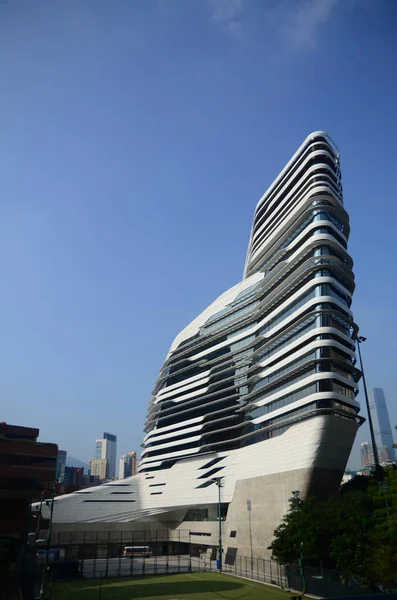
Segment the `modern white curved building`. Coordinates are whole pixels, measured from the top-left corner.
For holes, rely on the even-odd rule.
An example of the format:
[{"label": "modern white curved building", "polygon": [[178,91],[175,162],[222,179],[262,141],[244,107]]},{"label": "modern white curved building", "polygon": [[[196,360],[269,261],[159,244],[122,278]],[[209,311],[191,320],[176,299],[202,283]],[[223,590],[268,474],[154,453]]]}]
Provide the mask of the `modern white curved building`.
[{"label": "modern white curved building", "polygon": [[353,263],[347,251],[350,221],[343,204],[339,153],[326,132],[316,132],[309,135],[257,204],[245,263],[243,280],[220,296],[174,339],[150,400],[138,476],[56,499],[53,525],[61,530],[73,523],[83,529],[90,523],[108,527],[117,522],[125,528],[192,529],[192,543],[217,546],[216,517],[218,493],[214,478],[222,476],[223,545],[226,553],[264,557],[274,530],[285,513],[292,490],[299,490],[302,497],[312,494],[325,494],[338,487],[360,422],[357,383],[360,373],[355,366],[355,337],[357,330],[350,308],[354,289]]}]

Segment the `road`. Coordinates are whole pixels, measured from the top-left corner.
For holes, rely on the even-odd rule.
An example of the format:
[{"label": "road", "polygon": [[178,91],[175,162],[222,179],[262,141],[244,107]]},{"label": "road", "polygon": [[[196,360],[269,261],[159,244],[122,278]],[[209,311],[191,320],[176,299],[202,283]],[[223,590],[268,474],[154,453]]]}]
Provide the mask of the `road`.
[{"label": "road", "polygon": [[141,575],[173,573],[182,573],[191,571],[216,570],[216,561],[210,561],[193,557],[186,555],[178,556],[156,556],[149,558],[136,557],[132,559],[128,558],[108,558],[86,559],[80,562],[82,575],[86,578],[100,577],[101,573],[103,577],[117,577]]}]

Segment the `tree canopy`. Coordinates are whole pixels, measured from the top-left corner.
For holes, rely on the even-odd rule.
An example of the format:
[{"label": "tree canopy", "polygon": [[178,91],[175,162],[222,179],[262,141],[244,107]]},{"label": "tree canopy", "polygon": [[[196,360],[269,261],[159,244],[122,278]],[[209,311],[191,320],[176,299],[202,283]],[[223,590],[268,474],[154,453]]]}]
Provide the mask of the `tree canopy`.
[{"label": "tree canopy", "polygon": [[273,558],[282,564],[296,563],[302,551],[304,564],[318,565],[320,560],[324,567],[338,569],[360,576],[370,585],[380,584],[386,589],[396,588],[397,562],[397,469],[390,467],[368,477],[358,476],[343,486],[338,493],[323,501],[312,498],[303,501],[291,498],[289,510],[274,533],[274,539],[271,545]]}]

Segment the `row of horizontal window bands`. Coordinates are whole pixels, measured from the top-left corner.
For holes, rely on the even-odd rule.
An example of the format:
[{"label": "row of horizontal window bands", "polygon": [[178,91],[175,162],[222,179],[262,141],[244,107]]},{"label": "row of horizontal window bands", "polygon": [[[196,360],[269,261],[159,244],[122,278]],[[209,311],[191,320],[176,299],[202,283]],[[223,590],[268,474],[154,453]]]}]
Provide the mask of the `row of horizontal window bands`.
[{"label": "row of horizontal window bands", "polygon": [[[337,232],[331,221],[326,222],[329,224],[313,222],[306,224],[302,232],[298,232],[304,234],[298,245],[294,243],[291,247],[281,248],[277,260],[272,260],[270,264],[264,257],[264,248],[262,248],[255,259],[255,271],[270,273],[281,263],[288,264],[288,259],[300,249],[304,251],[306,243],[309,246],[308,242],[312,242],[310,246],[315,247],[316,241],[318,245],[329,243],[327,239],[318,236],[326,235],[331,237],[337,245],[338,250],[333,250],[333,254],[338,257],[350,267],[351,260],[347,252],[347,244]],[[267,280],[272,281],[274,286],[278,285],[276,277],[268,277]],[[290,244],[294,241],[293,239]]]},{"label": "row of horizontal window bands", "polygon": [[[250,298],[244,305],[238,304],[238,306],[234,307],[232,302],[230,311],[221,315],[218,319],[211,321],[210,326],[203,325],[201,331],[208,329],[218,323],[218,321],[222,321],[234,316],[238,322],[242,314],[247,314],[251,311],[247,310],[247,313],[241,312],[251,308],[252,312],[253,312],[262,293],[259,287],[254,298]],[[179,346],[172,354],[172,359],[174,360],[181,356],[186,355],[191,348],[196,352],[198,348],[202,348],[204,344],[202,339],[202,335],[198,334],[188,340],[189,343],[184,344],[184,346]],[[210,329],[209,333],[211,333]]]},{"label": "row of horizontal window bands", "polygon": [[283,408],[297,401],[305,398],[311,395],[324,392],[334,392],[346,396],[347,399],[353,400],[355,395],[353,391],[342,384],[327,380],[319,380],[321,381],[313,382],[285,395],[278,399],[258,407],[251,405],[246,415],[253,419],[269,414],[281,408]]},{"label": "row of horizontal window bands", "polygon": [[[272,214],[272,210],[283,198],[296,195],[299,189],[301,181],[310,170],[316,170],[321,169],[328,174],[334,190],[341,202],[343,201],[342,192],[342,183],[340,169],[331,161],[327,161],[327,157],[323,155],[315,157],[313,161],[303,158],[301,166],[293,176],[289,173],[289,185],[279,188],[275,190],[272,198],[270,197],[263,203],[255,214],[254,223],[260,227],[268,216]],[[306,161],[305,165],[302,164]]]},{"label": "row of horizontal window bands", "polygon": [[[334,200],[335,211],[339,214],[342,219],[346,218],[346,226],[349,223],[347,214],[341,202],[342,196],[335,188],[332,179],[324,169],[320,168],[312,173],[306,173],[294,195],[281,198],[279,203],[272,208],[272,212],[266,215],[266,219],[258,226],[255,222],[253,236],[250,250],[252,255],[260,244],[269,245],[269,241],[270,237],[274,236],[277,230],[279,239],[282,235],[283,229],[288,226],[291,213],[313,202],[313,198],[326,197],[331,204]],[[346,230],[347,236],[349,232],[348,226]]]},{"label": "row of horizontal window bands", "polygon": [[[203,407],[203,400],[213,398],[214,394],[222,393],[221,400],[224,392],[234,392],[236,387],[236,371],[229,369],[229,376],[218,384],[211,387],[211,393],[207,393],[190,401],[189,408],[194,408],[198,405]],[[297,366],[294,370],[291,365],[288,365],[280,370],[282,371],[278,376],[278,371],[273,373],[267,387],[271,388],[277,386],[277,380],[281,378],[284,382],[286,372],[299,371],[303,367]],[[259,383],[262,387],[267,384],[266,378],[261,379],[258,384],[254,384],[258,380],[255,373],[243,383],[250,388],[253,383],[253,393]],[[328,314],[324,315],[320,315],[315,318],[315,322],[323,318],[323,323],[312,323],[315,327],[328,326],[333,326],[333,321]],[[168,405],[164,402],[158,414],[164,416],[164,413],[171,414],[174,410],[180,415],[179,407],[175,407],[175,404]],[[154,438],[145,444],[145,448],[165,443],[167,440],[157,440]],[[170,438],[174,442],[189,436],[189,432],[180,434],[176,431],[174,436]],[[252,365],[251,370],[261,368],[257,365]],[[318,358],[311,361],[320,363],[322,359]],[[251,395],[250,390],[245,398],[246,401]],[[197,433],[193,432],[193,435],[197,435],[203,431]],[[302,359],[300,359],[298,364],[302,364]],[[350,374],[347,370],[346,377]],[[346,336],[349,332],[343,332]],[[233,394],[227,398],[235,396]],[[161,427],[158,432],[161,433]],[[339,325],[335,328],[339,329]],[[183,405],[186,406],[187,402]]]},{"label": "row of horizontal window bands", "polygon": [[[213,335],[205,343],[199,344],[193,349],[186,353],[190,355],[210,349],[213,345],[229,340],[228,335],[232,334],[234,329],[239,329],[250,324],[255,324],[269,313],[273,311],[285,301],[286,297],[290,296],[307,283],[311,282],[315,283],[316,277],[316,273],[324,269],[322,264],[318,264],[309,270],[305,277],[301,276],[295,280],[294,285],[288,288],[288,292],[281,287],[274,303],[272,304],[263,302],[262,310],[260,304],[254,314],[244,319],[240,322],[235,324],[229,329],[221,335]],[[167,381],[168,385],[172,385],[172,377],[173,373],[184,367],[190,366],[186,356],[185,360],[174,362],[173,358],[169,359],[170,371]],[[339,298],[342,298],[348,309],[352,299],[340,290]],[[293,303],[281,313],[273,318],[269,323],[270,324],[276,319],[282,318],[286,311],[293,307]],[[329,284],[338,290],[337,280],[335,276],[335,284]],[[206,359],[210,360],[213,353],[209,353]],[[332,265],[328,270],[332,273]],[[293,302],[299,302],[299,298]],[[233,343],[232,338],[229,343]]]},{"label": "row of horizontal window bands", "polygon": [[[324,247],[320,246],[314,251],[310,257],[305,260],[300,264],[298,263],[288,277],[285,279],[282,288],[279,283],[271,295],[267,289],[267,294],[257,307],[254,314],[250,317],[245,319],[224,331],[222,336],[214,336],[207,342],[206,346],[202,345],[193,348],[193,354],[209,348],[213,345],[216,339],[218,343],[225,340],[236,328],[238,329],[251,323],[255,323],[282,304],[286,298],[290,296],[307,283],[314,280],[318,272],[325,269],[320,257]],[[339,283],[348,289],[354,288],[354,280],[348,273],[344,273],[339,266],[334,266],[328,262],[327,267],[327,275],[333,277],[337,288]],[[347,300],[347,304],[351,304],[351,299],[342,292],[341,292]],[[327,254],[328,260],[332,259],[332,254]]]},{"label": "row of horizontal window bands", "polygon": [[340,402],[329,399],[319,400],[288,412],[275,419],[257,425],[251,424],[251,431],[245,434],[241,444],[244,446],[251,445],[283,434],[293,425],[301,421],[322,415],[333,415],[357,422],[363,422],[363,419],[356,414],[354,410],[349,406]]},{"label": "row of horizontal window bands", "polygon": [[[293,392],[262,407],[251,407],[244,420],[240,419],[236,425],[223,428],[219,428],[210,434],[203,435],[202,439],[198,442],[191,442],[181,445],[186,453],[193,448],[200,448],[200,452],[206,452],[214,450],[230,442],[226,449],[230,450],[236,447],[234,441],[244,437],[242,433],[248,421],[286,406],[306,397],[316,393],[327,392],[334,392],[340,395],[345,395],[348,403],[348,399],[354,399],[354,393],[348,388],[339,383],[332,382],[328,380],[322,380],[303,387]],[[160,457],[168,451],[162,449],[160,450],[154,450],[148,453],[145,458],[149,458]],[[351,406],[345,410],[355,415],[358,409]]]},{"label": "row of horizontal window bands", "polygon": [[[331,260],[333,255],[330,247],[319,244],[319,247],[315,249],[310,253],[310,257],[302,259],[302,263],[297,263],[291,271],[288,280],[284,280],[282,288],[279,283],[274,286],[275,290],[272,295],[270,290],[263,285],[263,290],[258,291],[257,299],[259,303],[253,313],[240,321],[235,322],[224,331],[216,335],[212,335],[210,339],[206,339],[199,343],[195,342],[191,348],[186,347],[178,354],[173,354],[169,363],[171,367],[170,372],[170,376],[179,363],[178,358],[181,359],[185,355],[185,361],[188,356],[208,349],[214,344],[215,340],[219,342],[226,340],[228,335],[237,329],[251,322],[257,321],[259,315],[265,314],[265,308],[268,313],[282,303],[282,299],[286,294],[280,297],[280,292],[285,290],[289,286],[289,282],[295,281],[295,288],[299,289],[304,283],[301,278],[293,274],[298,271],[301,266],[304,267],[306,263],[310,262],[309,258],[316,258],[315,252],[321,252],[323,247],[328,251],[327,257]],[[340,267],[336,265],[339,275],[335,275],[335,279],[348,289],[352,287],[353,279],[351,271],[344,274]],[[322,268],[320,264],[312,264],[312,271]],[[272,305],[269,301],[274,298],[280,299]],[[294,288],[288,290],[288,295],[292,294]],[[330,269],[334,269],[333,265],[329,265]],[[346,275],[342,279],[341,275]]]},{"label": "row of horizontal window bands", "polygon": [[[311,299],[316,297],[316,288],[324,291],[324,295],[330,295],[335,297],[339,301],[345,304],[347,309],[351,299],[342,292],[342,295],[336,291],[340,288],[333,284],[319,284],[313,288],[312,291],[308,292],[297,299],[291,304],[281,313],[268,322],[261,331],[264,333],[269,333],[274,326],[282,321]],[[226,346],[221,349],[221,356],[230,353],[230,348]],[[317,278],[313,277],[308,281],[313,281],[314,284]],[[210,361],[214,353],[210,353],[208,358]],[[341,310],[339,306],[335,306],[335,310]],[[346,314],[347,319],[351,320],[350,315]],[[217,353],[216,359],[219,355],[219,350],[213,352]],[[261,319],[261,315],[258,315],[257,319]],[[319,304],[322,304],[320,297],[319,299]],[[206,368],[208,371],[208,364],[206,364]]]},{"label": "row of horizontal window bands", "polygon": [[[199,453],[193,455],[196,456],[203,452],[212,451],[225,451],[239,448],[281,435],[293,425],[303,420],[311,419],[320,415],[333,415],[362,423],[364,419],[356,414],[356,410],[347,404],[330,399],[326,399],[313,402],[297,409],[294,409],[263,423],[256,425],[252,423],[245,423],[244,432],[239,438],[235,438],[230,442],[228,441],[213,445],[212,448],[202,448]],[[150,467],[150,465],[144,467],[144,471],[148,472],[172,468],[179,459],[169,459],[162,461],[160,466]],[[199,487],[206,487],[213,482],[205,482]]]},{"label": "row of horizontal window bands", "polygon": [[[296,323],[288,325],[287,329],[280,331],[276,337],[271,339],[265,339],[264,349],[266,352],[266,359],[270,355],[282,349],[282,347],[292,343],[302,332],[299,326],[304,325],[308,318],[310,319],[310,312],[301,316]],[[228,360],[224,362],[226,367],[229,365],[234,368],[236,356],[232,357],[230,355],[229,348],[224,348],[218,351],[219,356],[213,362],[219,365],[220,361],[224,360],[226,354],[229,354]],[[337,307],[333,306],[331,311],[340,317],[347,317],[347,322],[351,321],[351,322],[354,327],[354,324],[349,316],[344,315],[339,306]],[[256,347],[253,359],[256,359],[261,348],[258,349],[258,342],[262,341],[256,337],[255,342],[250,345]],[[202,369],[200,368],[208,369],[209,363],[204,366],[206,367],[194,368],[194,373]],[[313,317],[320,314],[317,309],[312,313]],[[290,339],[283,340],[284,336],[289,336]],[[323,311],[327,310],[327,306],[323,306]],[[190,370],[189,376],[194,375]],[[272,348],[274,345],[274,350],[272,353]],[[295,331],[296,331],[296,335],[294,336]]]},{"label": "row of horizontal window bands", "polygon": [[[189,348],[192,343],[196,353],[197,349],[204,347],[196,344],[200,337],[198,333],[197,335],[190,338],[189,344],[185,343],[184,346],[180,347],[172,353],[172,357],[174,361],[178,356],[182,356],[186,354]],[[266,289],[262,286],[259,286],[258,291],[252,301],[262,300],[266,300],[266,296],[267,296],[270,290]],[[345,256],[348,254],[338,256],[334,249],[333,254],[342,260],[346,260]],[[265,294],[265,297],[260,298]],[[302,240],[302,244],[305,242]],[[283,257],[284,259],[288,257]],[[312,235],[312,233],[309,234]]]},{"label": "row of horizontal window bands", "polygon": [[[198,404],[202,405],[203,398],[201,395],[200,397],[185,401],[183,404],[183,410],[181,410],[180,406],[175,406],[175,404],[169,408],[163,407],[159,403],[157,413],[153,415],[153,419],[156,419],[160,425],[159,430],[164,426],[174,424],[169,418],[166,422],[164,419],[167,415],[171,415],[175,413],[181,417],[182,414],[188,415],[191,411]],[[302,330],[298,330],[293,338],[292,338],[283,344],[287,345],[302,335]],[[269,349],[270,344],[269,341],[266,345],[266,354],[265,358],[269,358]],[[342,345],[346,345],[346,341],[342,338],[337,338],[338,343]],[[214,403],[206,403],[203,414],[207,413],[207,407]],[[311,316],[310,311],[300,319],[300,322],[304,321],[304,317]],[[311,325],[312,330],[316,328],[316,323],[312,321]],[[353,341],[351,346],[346,348],[354,351],[354,344]],[[316,310],[315,314],[317,320],[318,314],[321,314],[321,310]],[[273,352],[274,353],[278,352],[282,348],[276,347]],[[231,386],[226,389],[232,389],[236,386]],[[329,309],[335,312],[335,307]],[[231,395],[232,399],[236,397],[235,395]],[[222,400],[222,398],[215,401],[218,402]],[[189,414],[188,419],[193,418]],[[298,351],[298,346],[295,350],[293,351]],[[255,360],[255,354],[252,359]],[[304,344],[308,344],[307,340]],[[203,415],[195,415],[199,417]],[[176,422],[180,422],[180,418]],[[281,335],[277,337],[280,339]]]},{"label": "row of horizontal window bands", "polygon": [[[319,412],[331,413],[336,412],[351,420],[355,420],[358,418],[357,414],[357,410],[348,404],[330,398],[327,398],[308,403],[301,407],[291,409],[272,419],[257,424],[247,421],[245,422],[242,434],[237,441],[239,445],[236,447],[243,447],[252,443],[252,439],[257,431],[263,430],[269,434],[262,439],[267,439],[275,436],[274,431],[280,428],[283,428],[276,435],[282,434],[292,425],[299,421],[303,414],[307,418],[318,416]],[[216,450],[220,451],[221,447]],[[261,440],[254,440],[256,442]]]},{"label": "row of horizontal window bands", "polygon": [[[205,382],[205,383],[198,381],[196,386],[191,388],[187,390],[181,390],[180,388],[176,388],[175,392],[172,396],[168,397],[163,400],[159,399],[159,400],[163,405],[165,401],[173,401],[182,395],[197,391],[201,387],[208,387],[218,382],[222,382],[228,376],[232,377],[235,373],[235,361],[228,361],[226,365],[221,364],[210,369],[211,371],[208,377],[209,381]],[[187,380],[186,384],[191,383]],[[168,388],[164,388],[165,390]]]},{"label": "row of horizontal window bands", "polygon": [[[195,508],[190,508],[186,511],[183,521],[205,522],[208,521],[218,521],[218,514],[212,518],[209,515],[209,508],[205,507]],[[229,504],[227,503],[223,503],[223,501],[220,505],[220,516],[221,520],[226,520]]]},{"label": "row of horizontal window bands", "polygon": [[[320,348],[309,353],[301,360],[297,360],[280,370],[273,379],[272,376],[266,377],[258,381],[252,388],[245,398],[246,402],[255,402],[272,395],[310,375],[318,373],[335,373],[342,376],[351,381],[352,388],[355,389],[355,385],[361,374],[353,368],[342,369],[327,358],[321,358],[320,353]],[[260,394],[256,396],[258,390],[260,390]]]},{"label": "row of horizontal window bands", "polygon": [[[254,222],[259,228],[269,213],[269,205],[281,192],[283,196],[288,195],[299,182],[309,167],[318,164],[328,164],[335,175],[335,181],[337,189],[339,189],[340,178],[337,174],[337,167],[335,162],[332,158],[332,151],[326,150],[324,154],[317,155],[313,157],[313,162],[309,160],[307,164],[302,168],[305,161],[313,152],[309,150],[303,153],[299,159],[294,164],[285,174],[282,180],[278,182],[274,189],[259,207],[254,216]],[[326,156],[329,152],[330,156]]]},{"label": "row of horizontal window bands", "polygon": [[[336,201],[340,200],[339,195],[332,182],[332,178],[320,167],[317,171],[306,174],[295,194],[289,198],[282,208],[279,202],[272,212],[272,218],[266,228],[260,231],[260,227],[255,227],[255,229],[252,240],[251,252],[254,253],[258,246],[266,242],[267,238],[274,232],[283,220],[287,220],[290,213],[303,202],[304,196],[313,197],[313,192],[311,195],[309,190],[317,188],[316,195],[319,194],[318,187],[326,187],[328,192],[331,192],[332,197],[335,197]],[[340,206],[340,215],[347,214],[341,204]],[[349,230],[347,227],[346,236],[348,237]],[[269,221],[270,215],[267,215]],[[277,219],[273,218],[277,215]]]},{"label": "row of horizontal window bands", "polygon": [[[251,423],[246,422],[244,427],[240,427],[237,433],[232,437],[222,440],[216,439],[212,444],[208,444],[201,447],[199,452],[195,453],[194,456],[198,456],[201,452],[233,450],[244,447],[251,444],[283,434],[289,427],[302,420],[314,417],[320,414],[335,414],[356,422],[358,418],[362,423],[362,419],[356,415],[356,411],[350,405],[329,399],[325,399],[308,404],[298,409],[293,409],[275,418],[257,426]],[[201,488],[207,487],[213,483],[213,480],[208,480],[198,486]],[[257,439],[257,433],[260,428],[265,430],[261,433],[262,439]],[[327,402],[330,407],[324,407]]]},{"label": "row of horizontal window bands", "polygon": [[[329,201],[323,201],[321,207],[317,205],[313,206],[312,198],[309,198],[307,202],[302,206],[293,223],[293,225],[288,227],[288,223],[285,223],[283,233],[281,230],[278,240],[278,246],[273,251],[270,257],[271,258],[281,251],[287,248],[307,228],[318,221],[328,221],[336,227],[336,239],[342,243],[343,246],[346,250],[346,242],[344,238],[348,239],[350,227],[348,219],[345,221],[341,212],[334,207]],[[262,236],[254,242],[251,250],[253,255],[258,249],[262,245],[266,248],[266,239]],[[319,218],[319,211],[324,214],[322,219]],[[344,237],[338,237],[338,232],[342,232]],[[304,236],[300,243],[303,244],[306,237]],[[267,259],[264,265],[265,267],[269,259]]]},{"label": "row of horizontal window bands", "polygon": [[[315,381],[305,386],[304,382],[308,377],[325,372],[334,372],[341,375],[340,370],[334,371],[317,370],[317,361],[311,361],[307,364],[302,366],[299,376],[296,371],[286,379],[282,378],[271,385],[261,389],[259,395],[255,389],[253,396],[251,393],[246,397],[249,404],[239,409],[239,410],[249,414],[249,418],[255,418],[264,414],[267,414],[312,394],[329,391],[344,395],[353,401],[356,393],[356,387],[353,380],[351,387],[331,378],[326,380]],[[216,439],[222,431],[226,431],[226,438],[236,436],[232,431],[241,426],[243,420],[237,416],[235,425],[226,424],[222,421],[219,423],[215,421],[212,424],[213,431],[202,431],[200,440],[191,442],[182,440],[179,442],[178,447],[183,446],[183,449],[190,449],[199,446],[203,446],[208,443],[208,437],[215,436]],[[279,398],[260,407],[256,407],[253,403],[272,395],[302,381],[302,386],[292,392],[288,392]],[[158,450],[153,446],[153,450],[146,453],[145,458],[157,456],[167,453],[167,449],[161,448]],[[328,361],[324,361],[325,369],[333,369],[332,364]],[[342,372],[342,376],[347,375]]]},{"label": "row of horizontal window bands", "polygon": [[301,245],[299,248],[302,252],[292,261],[287,260],[297,249],[292,250],[285,255],[275,268],[269,271],[270,277],[267,275],[263,282],[263,300],[269,296],[273,297],[280,285],[280,280],[287,288],[292,280],[301,272],[313,265],[313,260],[321,256],[323,261],[328,260],[327,264],[332,265],[335,272],[335,277],[339,277],[343,285],[349,289],[353,289],[354,275],[344,256],[348,256],[343,249],[344,257],[336,250],[329,245],[324,239],[318,239],[305,248]]},{"label": "row of horizontal window bands", "polygon": [[[195,436],[200,436],[212,430],[213,424],[219,420],[226,425],[230,426],[236,418],[236,408],[238,408],[236,400],[230,402],[230,397],[229,397],[210,404],[218,406],[216,410],[209,412],[208,409],[208,403],[204,408],[199,404],[195,407],[192,408],[196,414],[198,411],[202,413],[203,419],[201,422],[202,427],[199,432],[188,432],[166,441],[172,442],[172,444],[179,445],[186,439]],[[159,441],[152,442],[143,445],[144,449],[153,448],[163,445],[160,439]],[[168,419],[175,418],[179,415],[175,414],[169,416]]]},{"label": "row of horizontal window bands", "polygon": [[347,239],[350,228],[348,213],[339,205],[336,207],[329,199],[321,198],[314,199],[310,197],[302,206],[294,222],[287,227],[280,237],[279,247],[275,250],[274,254],[290,245],[295,240],[297,236],[301,234],[307,226],[319,220],[318,213],[324,211],[330,215],[329,219],[344,235]]},{"label": "row of horizontal window bands", "polygon": [[[168,385],[181,382],[186,378],[196,375],[205,370],[207,370],[208,364],[208,359],[205,366],[206,367],[199,368],[193,365],[189,361],[177,362],[173,357],[168,361],[167,368],[168,373],[164,377],[160,377],[157,385],[159,385],[161,381],[166,381]],[[348,277],[349,273],[342,279],[339,275],[335,273],[336,269],[340,273],[340,267],[333,267],[333,277],[348,289],[351,288],[351,283],[353,279]],[[323,260],[328,260],[332,259],[333,255],[328,253],[331,251],[327,246],[321,246],[315,250],[321,252],[327,252],[324,256]],[[298,274],[301,279],[301,273],[299,273],[299,265],[297,265]],[[211,339],[212,344],[216,339],[214,335]],[[319,260],[319,268],[323,263]],[[260,312],[258,310],[256,314]]]},{"label": "row of horizontal window bands", "polygon": [[[235,427],[239,425],[241,421],[240,411],[246,410],[244,406],[240,407],[234,403],[229,405],[228,401],[223,409],[209,414],[207,409],[206,419],[208,419],[208,423],[205,422],[201,435],[200,441],[190,442],[192,448],[205,443],[208,436],[209,435],[224,429],[231,431]],[[343,386],[342,383],[336,383],[334,384],[340,386],[340,392],[352,399],[354,398],[354,391],[349,387]],[[344,376],[345,373],[335,367],[332,372]],[[183,439],[176,442],[179,446],[186,446]],[[245,396],[246,402],[255,401]],[[159,453],[166,453],[167,449],[161,449]],[[271,393],[276,393],[278,389],[273,389]],[[198,408],[202,413],[206,409]],[[156,451],[156,446],[152,446],[153,450]],[[229,413],[229,415],[225,417],[225,413]],[[352,388],[354,388],[354,384],[352,381]],[[291,380],[288,385],[292,385]],[[305,377],[309,376],[311,374],[307,374]],[[220,418],[220,414],[222,414],[222,418]],[[178,418],[176,414],[174,418]],[[145,457],[149,456],[149,452]]]},{"label": "row of horizontal window bands", "polygon": [[[151,449],[144,455],[144,459],[159,457],[168,454],[174,450],[186,452],[191,449],[195,449],[200,448],[202,452],[206,448],[208,452],[209,444],[215,441],[233,439],[236,435],[236,431],[240,430],[244,423],[242,414],[234,414],[233,417],[234,424],[224,423],[223,420],[213,422],[212,425],[211,430],[203,434],[202,438],[197,441],[181,441],[178,445],[173,448],[158,449],[156,448]],[[231,411],[236,409],[232,407]]]},{"label": "row of horizontal window bands", "polygon": [[[307,320],[311,316],[316,317],[321,314],[321,310],[319,311],[316,309],[307,313],[306,313],[299,318],[297,322],[292,325],[290,324],[286,330],[278,333],[277,337],[270,340],[266,339],[265,342],[265,350],[274,345],[280,345],[279,340],[289,333],[291,338],[282,345],[286,345],[293,341],[293,336],[295,329],[299,327],[300,324]],[[332,311],[338,319],[346,321],[346,324],[351,323],[351,326],[354,326],[353,321],[342,312],[339,306],[337,307],[333,307]],[[237,357],[235,355],[234,359],[229,357],[225,364],[225,371],[230,367],[234,372],[235,366],[235,361]],[[254,353],[253,359],[257,358],[258,352],[258,344],[261,340],[257,338],[250,346],[256,346]],[[225,355],[230,353],[228,348],[225,348],[218,352],[221,354],[220,360]],[[295,339],[299,337],[300,329],[297,329]],[[323,312],[329,312],[326,307],[323,308]],[[275,348],[274,352],[277,351],[282,348]],[[205,368],[209,367],[207,364]],[[218,365],[219,367],[219,360]]]},{"label": "row of horizontal window bands", "polygon": [[[308,201],[302,208],[302,211],[297,215],[293,224],[280,233],[275,249],[275,244],[269,245],[269,248],[265,245],[254,259],[251,259],[251,264],[250,271],[256,271],[260,270],[268,274],[274,269],[281,260],[286,260],[292,253],[296,251],[297,245],[292,243],[305,229],[310,227],[313,222],[311,218],[313,214],[314,207],[318,206],[318,202],[321,202],[321,207],[333,207],[332,203],[323,199],[313,201],[310,197]],[[340,252],[344,252],[344,259],[349,266],[352,267],[353,262],[346,250],[346,245],[344,245]],[[301,247],[312,235],[310,228],[306,235],[298,242]]]},{"label": "row of horizontal window bands", "polygon": [[[297,266],[296,271],[286,278],[285,283],[285,291],[282,289],[282,295],[278,294],[276,296],[278,304],[279,300],[284,301],[296,291],[296,285],[291,289],[294,283],[300,278],[302,282],[298,289],[305,284],[317,279],[321,276],[331,277],[333,281],[330,285],[335,285],[342,295],[344,301],[348,309],[351,302],[351,298],[354,288],[354,281],[351,277],[348,281],[346,274],[343,269],[333,262],[331,258],[322,258],[320,255],[307,258],[305,262]],[[348,290],[349,295],[342,291],[342,286]],[[273,299],[270,295],[269,302],[270,307]],[[283,276],[280,273],[280,278]],[[321,251],[321,248],[317,250]]]},{"label": "row of horizontal window bands", "polygon": [[[234,401],[231,405],[228,400],[225,407],[221,410],[208,413],[208,405],[203,407],[201,406],[197,409],[202,413],[206,412],[206,417],[209,421],[203,423],[203,427],[200,431],[201,441],[192,442],[193,446],[204,443],[205,439],[208,434],[223,428],[231,428],[241,420],[235,412],[245,410],[244,407],[239,407]],[[290,379],[294,376],[303,371],[295,370],[286,381],[284,376],[261,389],[271,395],[293,383]],[[316,361],[312,361],[312,364],[317,365],[323,362],[327,363],[327,370],[319,370],[305,375],[306,378],[311,374],[326,372],[333,372],[349,379],[353,374],[339,368],[332,363],[323,359]],[[245,402],[252,402],[258,399],[258,392],[255,388],[252,393],[247,394],[244,398]],[[191,436],[185,435],[171,440],[180,446],[184,444],[184,440]],[[144,447],[156,449],[155,448],[162,443],[157,444],[151,444]],[[352,379],[352,388],[354,388],[354,379]],[[227,417],[224,413],[230,413]],[[163,454],[166,451],[162,449]],[[353,378],[357,378],[356,374]],[[305,368],[302,365],[301,369]]]},{"label": "row of horizontal window bands", "polygon": [[[273,209],[271,214],[267,215],[267,227],[260,229],[264,224],[264,221],[258,228],[256,222],[252,242],[251,252],[253,252],[260,241],[266,243],[267,238],[277,229],[282,221],[287,221],[291,212],[301,205],[305,205],[315,197],[320,196],[326,196],[336,202],[335,210],[342,216],[346,216],[346,224],[349,223],[346,211],[340,201],[342,197],[340,193],[335,187],[330,173],[328,173],[321,167],[315,171],[307,172],[295,194],[288,198],[284,196],[280,201],[283,205],[279,203]],[[347,235],[349,232],[349,228],[347,228]]]},{"label": "row of horizontal window bands", "polygon": [[299,155],[291,166],[277,182],[269,192],[257,209],[255,216],[257,218],[261,216],[261,212],[277,195],[281,191],[283,186],[285,187],[289,180],[301,172],[306,160],[312,156],[319,157],[323,160],[326,156],[334,166],[336,174],[340,172],[338,164],[334,152],[326,140],[322,141],[318,140],[309,142]]},{"label": "row of horizontal window bands", "polygon": [[[355,327],[354,322],[345,316],[347,315],[338,308],[328,308],[322,304],[320,308],[315,307],[311,310],[304,313],[295,321],[282,330],[275,336],[271,338],[258,337],[252,358],[254,364],[265,359],[267,360],[309,332],[317,328],[317,324],[320,318],[324,315],[331,315],[334,321],[341,318],[342,322],[351,323],[351,327]],[[350,356],[348,351],[346,351],[346,360],[350,360]],[[294,352],[301,348],[301,344],[294,348]],[[272,366],[273,362],[269,362],[267,366]],[[310,342],[305,340],[304,345]],[[341,343],[346,345],[344,339]],[[349,350],[352,349],[348,346]]]}]

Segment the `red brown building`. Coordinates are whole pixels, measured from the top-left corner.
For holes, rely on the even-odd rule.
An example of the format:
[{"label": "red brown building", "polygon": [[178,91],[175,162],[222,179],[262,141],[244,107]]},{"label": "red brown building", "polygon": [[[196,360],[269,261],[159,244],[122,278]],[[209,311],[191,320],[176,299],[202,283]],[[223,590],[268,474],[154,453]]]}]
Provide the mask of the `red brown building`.
[{"label": "red brown building", "polygon": [[0,550],[0,597],[13,597],[10,586],[15,586],[21,578],[22,561],[27,541],[28,532],[35,529],[34,523],[31,517],[30,506],[31,502],[40,500],[43,492],[47,498],[51,497],[51,493],[55,477],[58,446],[54,444],[37,442],[39,429],[7,424],[3,422],[0,426]]}]

